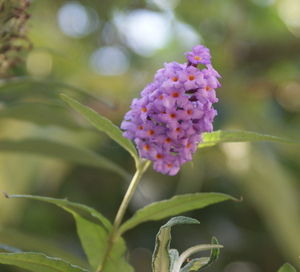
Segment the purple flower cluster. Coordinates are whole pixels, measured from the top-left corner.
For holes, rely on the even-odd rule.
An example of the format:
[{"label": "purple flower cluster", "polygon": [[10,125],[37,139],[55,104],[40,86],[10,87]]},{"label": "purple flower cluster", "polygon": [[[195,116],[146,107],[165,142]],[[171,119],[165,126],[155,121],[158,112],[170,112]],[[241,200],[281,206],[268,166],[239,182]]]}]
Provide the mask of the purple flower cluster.
[{"label": "purple flower cluster", "polygon": [[[131,110],[127,112],[121,125],[124,137],[135,141],[141,158],[149,159],[154,162],[153,166],[155,170],[164,174],[175,175],[179,170],[181,165],[186,162],[192,160],[192,154],[196,151],[198,143],[202,142],[202,132],[211,132],[213,128],[212,123],[214,117],[217,113],[211,105],[217,101],[215,89],[221,86],[217,78],[221,76],[212,67],[209,49],[201,45],[198,45],[192,48],[192,52],[184,53],[187,57],[188,63],[182,64],[175,62],[169,63],[165,63],[165,68],[158,70],[154,77],[154,82],[147,85],[141,93],[141,99],[135,98],[132,103]],[[201,70],[197,68],[197,64],[203,64],[207,67]]]}]

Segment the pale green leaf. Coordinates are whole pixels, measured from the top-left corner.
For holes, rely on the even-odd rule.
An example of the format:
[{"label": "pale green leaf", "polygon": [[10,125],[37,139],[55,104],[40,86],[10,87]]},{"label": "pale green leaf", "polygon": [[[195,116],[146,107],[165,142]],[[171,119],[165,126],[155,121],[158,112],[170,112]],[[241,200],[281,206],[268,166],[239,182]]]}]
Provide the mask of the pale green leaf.
[{"label": "pale green leaf", "polygon": [[61,94],[61,99],[65,101],[73,108],[81,114],[93,125],[101,131],[107,133],[109,137],[110,137],[129,152],[135,160],[136,164],[138,164],[139,157],[138,156],[136,149],[130,140],[122,136],[122,131],[109,120],[106,118],[101,116],[96,112],[90,108],[85,106],[84,106],[77,101],[63,94]]},{"label": "pale green leaf", "polygon": [[[62,248],[60,243],[56,240],[49,237],[43,236],[32,234],[22,232],[22,230],[18,231],[15,229],[9,228],[5,228],[0,231],[0,241],[5,244],[10,246],[5,249],[6,253],[23,252],[42,252],[49,256],[58,256],[62,259],[76,265],[86,269],[90,268],[90,265],[80,256],[75,252],[68,251],[66,248]],[[22,250],[18,249],[22,247]]]},{"label": "pale green leaf", "polygon": [[70,162],[103,169],[117,173],[122,176],[127,180],[130,178],[130,174],[128,173],[122,168],[113,162],[102,156],[88,149],[60,142],[57,142],[45,139],[37,138],[31,138],[25,139],[19,141],[5,140],[0,141],[0,151],[5,152],[19,152],[30,153],[62,159]]},{"label": "pale green leaf", "polygon": [[54,204],[64,209],[69,212],[74,216],[76,223],[78,235],[80,239],[85,252],[88,258],[90,264],[95,270],[102,260],[104,256],[104,250],[108,234],[112,227],[111,223],[104,217],[95,210],[89,207],[79,204],[70,202],[66,200],[56,199],[51,198],[34,196],[26,195],[10,195],[9,198],[24,198],[33,199]]},{"label": "pale green leaf", "polygon": [[104,255],[108,234],[105,228],[81,217],[76,214],[73,214],[76,222],[78,236],[79,236],[82,246],[87,257],[90,265],[95,271],[104,257]]},{"label": "pale green leaf", "polygon": [[94,209],[84,205],[76,203],[70,202],[68,200],[64,199],[57,199],[53,198],[36,196],[28,195],[7,195],[5,192],[5,196],[8,198],[20,198],[31,199],[45,202],[49,203],[54,204],[73,214],[77,215],[89,221],[104,227],[106,230],[110,230],[112,227],[111,223],[102,215]]},{"label": "pale green leaf", "polygon": [[67,84],[63,82],[57,81],[50,79],[39,77],[33,77],[22,76],[18,77],[13,77],[2,79],[0,81],[0,93],[4,93],[9,94],[16,93],[16,97],[21,98],[26,92],[34,96],[37,92],[40,97],[42,92],[47,93],[47,92],[51,95],[53,95],[53,89],[58,88],[68,89],[76,92],[82,94],[89,96],[98,101],[106,105],[111,108],[115,107],[114,105],[102,97],[83,88]]},{"label": "pale green leaf", "polygon": [[197,258],[193,259],[181,269],[180,268],[180,272],[200,271],[208,262],[209,261],[209,257],[204,257],[200,258]]},{"label": "pale green leaf", "polygon": [[8,245],[2,244],[0,244],[0,252],[14,253],[18,252],[22,252],[23,251],[19,249]]},{"label": "pale green leaf", "polygon": [[175,249],[171,249],[169,250],[170,264],[170,271],[172,271],[172,270],[174,266],[174,265],[179,257],[179,252]]},{"label": "pale green leaf", "polygon": [[209,205],[227,200],[237,200],[230,196],[224,194],[216,193],[198,193],[194,194],[179,195],[171,198],[171,199],[153,203],[137,211],[134,215],[121,226],[119,232],[121,234],[130,229],[143,222],[154,220],[158,220],[185,212],[205,207]]},{"label": "pale green leaf", "polygon": [[[220,251],[220,249],[218,248],[212,248],[211,251],[210,257],[206,257],[194,259],[192,260],[181,269],[180,272],[199,271],[203,269],[208,266],[218,258]],[[216,238],[214,236],[212,239],[212,245],[218,245],[218,242]]]},{"label": "pale green leaf", "polygon": [[80,129],[84,127],[73,118],[67,108],[57,103],[21,103],[19,104],[7,105],[3,105],[0,110],[0,118],[10,118],[27,121],[35,123],[39,125],[54,125],[59,126],[64,128],[75,129]]},{"label": "pale green leaf", "polygon": [[288,263],[284,264],[278,271],[279,272],[297,272],[293,266],[292,266]]},{"label": "pale green leaf", "polygon": [[47,272],[90,272],[86,270],[79,267],[57,258],[52,258],[40,253],[34,253],[28,252],[30,253],[0,253],[0,263],[5,264],[17,266],[35,272],[42,272],[40,271]]},{"label": "pale green leaf", "polygon": [[105,262],[103,267],[102,268],[101,272],[114,272],[118,271],[127,272],[134,272],[134,270],[132,266],[128,264],[129,263],[125,261],[124,257],[126,250],[126,246],[123,238],[119,237],[117,241],[114,244],[108,256],[106,256]]},{"label": "pale green leaf", "polygon": [[172,226],[180,224],[199,224],[199,221],[196,220],[188,217],[180,216],[179,217],[171,218],[166,224],[161,227],[156,237],[155,249],[154,250],[152,258],[152,266],[153,272],[170,272],[170,269],[173,265],[176,260],[174,260],[174,253],[172,253],[172,257],[173,259],[171,262],[170,252],[170,248],[171,236],[170,232]]},{"label": "pale green leaf", "polygon": [[[192,255],[200,251],[218,249],[224,247],[220,245],[213,245],[205,244],[203,245],[199,245],[189,248],[182,253],[179,257],[177,261],[174,265],[173,271],[171,272],[178,272],[178,271],[182,272],[181,269],[183,263]],[[196,268],[200,271],[202,267],[206,266],[209,260],[208,259],[206,263],[205,260],[206,259],[201,259],[200,258],[199,263],[197,263],[197,259],[194,263],[192,260],[191,264],[188,264],[189,269],[185,270],[184,271],[184,272],[191,271]]]},{"label": "pale green leaf", "polygon": [[198,144],[198,148],[199,148],[216,145],[217,144],[228,142],[251,142],[268,141],[286,143],[296,144],[300,144],[300,142],[298,142],[278,137],[274,136],[245,131],[234,131],[218,130],[220,131],[216,131],[209,133],[203,133],[203,143]]}]

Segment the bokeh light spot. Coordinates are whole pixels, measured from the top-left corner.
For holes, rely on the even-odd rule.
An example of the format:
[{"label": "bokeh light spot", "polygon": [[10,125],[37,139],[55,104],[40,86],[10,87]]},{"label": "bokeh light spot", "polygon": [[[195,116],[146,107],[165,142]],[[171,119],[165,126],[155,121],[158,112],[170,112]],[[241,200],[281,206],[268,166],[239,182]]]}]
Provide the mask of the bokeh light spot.
[{"label": "bokeh light spot", "polygon": [[162,9],[168,10],[173,9],[178,6],[178,5],[180,2],[180,0],[152,0],[155,5]]},{"label": "bokeh light spot", "polygon": [[115,19],[114,21],[122,37],[124,37],[124,42],[135,52],[143,56],[150,56],[154,54],[157,50],[163,48],[166,44],[170,37],[170,18],[166,15],[162,13],[155,12],[147,10],[143,10],[135,10],[126,14],[124,13],[119,13],[115,14]]},{"label": "bokeh light spot", "polygon": [[176,21],[178,22],[174,22],[175,37],[176,37],[178,43],[188,49],[196,45],[201,43],[201,38],[194,28],[193,28],[188,24],[182,22]]},{"label": "bokeh light spot", "polygon": [[227,164],[230,170],[237,173],[242,173],[248,170],[250,166],[250,144],[247,142],[238,142],[234,143],[225,143],[221,144],[221,148],[225,155],[227,159]]},{"label": "bokeh light spot", "polygon": [[45,77],[49,75],[52,69],[52,59],[51,55],[48,51],[36,49],[36,50],[31,51],[27,59],[26,64],[28,72],[33,76],[41,77]]},{"label": "bokeh light spot", "polygon": [[90,65],[93,71],[99,74],[104,75],[119,75],[125,73],[127,70],[129,65],[129,61],[127,56],[123,51],[116,47],[101,47],[92,53],[90,60]]},{"label": "bokeh light spot", "polygon": [[75,38],[79,38],[87,35],[94,31],[99,25],[99,20],[97,14],[93,9],[84,7],[84,6],[77,2],[69,2],[60,9],[58,13],[58,22],[61,29],[64,34],[71,37]]},{"label": "bokeh light spot", "polygon": [[281,106],[287,110],[293,112],[295,112],[300,111],[300,84],[296,82],[291,82],[279,90],[277,94],[277,99]]},{"label": "bokeh light spot", "polygon": [[300,11],[300,1],[298,0],[280,0],[282,1],[278,1],[278,11],[279,15],[289,29],[295,36],[300,37],[300,15],[299,17]]}]

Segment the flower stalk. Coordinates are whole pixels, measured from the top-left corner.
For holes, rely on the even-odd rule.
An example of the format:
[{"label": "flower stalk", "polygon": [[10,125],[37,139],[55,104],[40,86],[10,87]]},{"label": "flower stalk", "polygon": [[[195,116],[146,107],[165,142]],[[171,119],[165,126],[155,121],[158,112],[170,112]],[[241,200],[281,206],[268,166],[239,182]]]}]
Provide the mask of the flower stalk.
[{"label": "flower stalk", "polygon": [[131,181],[126,193],[120,206],[114,221],[113,227],[109,235],[107,240],[107,244],[104,257],[102,261],[97,270],[99,272],[101,272],[104,268],[106,261],[108,258],[111,250],[113,246],[117,240],[119,236],[118,234],[118,230],[131,199],[133,195],[142,176],[149,166],[151,162],[151,161],[143,159],[141,159],[139,164],[138,164],[136,172]]}]

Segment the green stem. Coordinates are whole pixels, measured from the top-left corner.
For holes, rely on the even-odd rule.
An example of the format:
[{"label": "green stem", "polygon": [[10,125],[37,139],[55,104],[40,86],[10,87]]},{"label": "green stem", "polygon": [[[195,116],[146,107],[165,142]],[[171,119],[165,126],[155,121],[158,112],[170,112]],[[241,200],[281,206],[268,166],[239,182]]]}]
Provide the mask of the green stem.
[{"label": "green stem", "polygon": [[97,271],[100,272],[104,270],[105,263],[109,256],[109,254],[114,244],[117,240],[118,236],[117,232],[119,227],[121,223],[127,208],[135,190],[143,174],[147,169],[151,162],[152,161],[146,160],[142,160],[144,161],[141,161],[137,168],[137,170],[129,186],[121,204],[114,221],[113,227],[107,240],[107,244],[104,256],[102,263],[98,267]]}]

